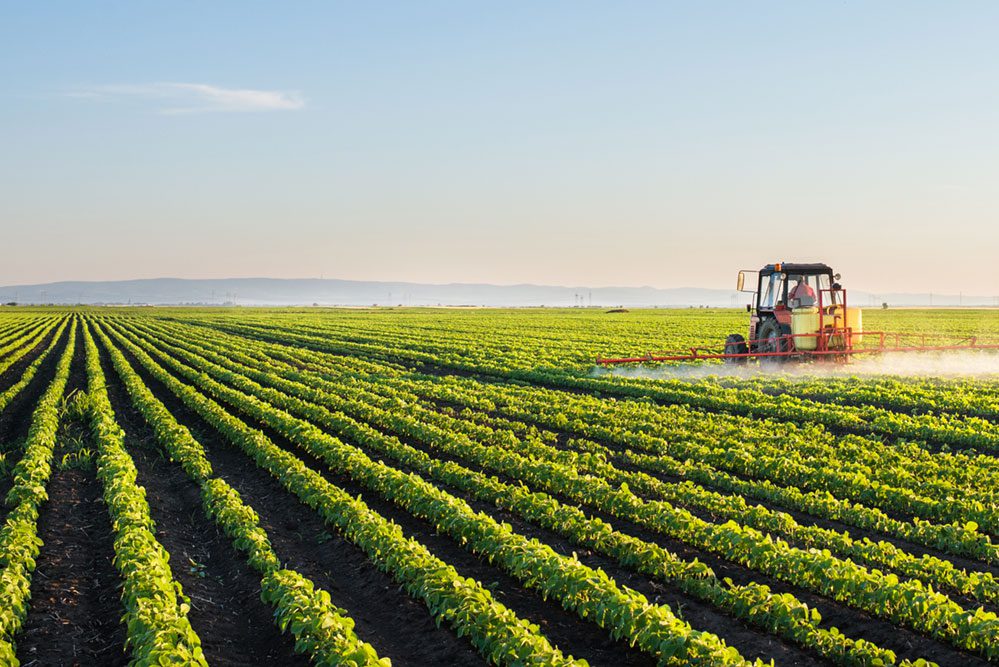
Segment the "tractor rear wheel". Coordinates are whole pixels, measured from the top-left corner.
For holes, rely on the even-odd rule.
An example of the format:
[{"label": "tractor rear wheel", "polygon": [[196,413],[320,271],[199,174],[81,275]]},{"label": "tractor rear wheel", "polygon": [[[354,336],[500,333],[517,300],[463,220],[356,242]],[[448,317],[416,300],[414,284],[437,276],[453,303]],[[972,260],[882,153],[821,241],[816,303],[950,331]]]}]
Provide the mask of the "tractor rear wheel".
[{"label": "tractor rear wheel", "polygon": [[[761,353],[775,353],[786,352],[788,349],[788,344],[783,338],[784,335],[778,322],[774,319],[767,319],[762,323],[757,331],[757,351]],[[778,356],[764,356],[760,358],[761,363],[768,365],[781,365],[786,359],[786,357]]]},{"label": "tractor rear wheel", "polygon": [[[726,355],[739,354],[745,354],[750,351],[744,337],[739,334],[731,334],[726,338],[724,352]],[[725,358],[725,363],[732,364],[745,364],[748,358],[746,357]]]}]

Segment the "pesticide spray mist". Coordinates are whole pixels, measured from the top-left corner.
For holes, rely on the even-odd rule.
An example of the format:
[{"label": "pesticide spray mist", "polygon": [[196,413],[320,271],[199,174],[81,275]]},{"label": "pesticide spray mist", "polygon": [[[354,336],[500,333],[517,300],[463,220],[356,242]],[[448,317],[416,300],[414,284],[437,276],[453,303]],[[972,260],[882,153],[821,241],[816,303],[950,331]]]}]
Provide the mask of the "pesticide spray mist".
[{"label": "pesticide spray mist", "polygon": [[918,352],[872,355],[859,355],[847,363],[790,363],[771,365],[754,362],[743,364],[719,364],[699,362],[651,367],[644,366],[597,368],[590,374],[595,377],[607,376],[653,379],[695,379],[711,377],[735,377],[739,378],[776,377],[787,379],[799,378],[803,380],[825,377],[855,377],[874,376],[999,379],[999,351],[964,351],[960,352]]}]

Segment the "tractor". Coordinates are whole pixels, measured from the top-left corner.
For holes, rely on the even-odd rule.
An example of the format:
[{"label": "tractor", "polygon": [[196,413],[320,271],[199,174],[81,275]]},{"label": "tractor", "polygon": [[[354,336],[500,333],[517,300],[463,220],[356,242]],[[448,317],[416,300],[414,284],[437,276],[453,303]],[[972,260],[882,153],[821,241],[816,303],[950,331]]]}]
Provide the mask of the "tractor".
[{"label": "tractor", "polygon": [[[862,311],[858,308],[847,307],[847,293],[838,282],[840,278],[828,265],[820,263],[775,263],[766,265],[758,271],[739,271],[736,289],[754,294],[754,303],[746,305],[750,316],[748,339],[739,334],[731,334],[726,339],[724,353],[728,362],[743,363],[752,356],[776,363],[807,354],[842,360],[844,353],[862,341]],[[753,289],[746,289],[746,277],[755,272],[757,279]]]}]

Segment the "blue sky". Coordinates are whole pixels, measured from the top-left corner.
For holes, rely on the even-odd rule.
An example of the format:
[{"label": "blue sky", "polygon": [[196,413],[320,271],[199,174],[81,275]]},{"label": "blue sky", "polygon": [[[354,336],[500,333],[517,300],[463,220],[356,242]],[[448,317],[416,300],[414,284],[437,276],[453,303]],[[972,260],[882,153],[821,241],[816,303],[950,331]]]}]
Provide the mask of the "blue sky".
[{"label": "blue sky", "polygon": [[470,282],[730,287],[736,271],[776,260],[825,260],[842,272],[847,286],[870,291],[999,292],[999,41],[996,3],[862,2],[796,3],[301,3],[7,3],[0,16],[0,218],[6,243],[0,285],[72,279],[262,276]]}]

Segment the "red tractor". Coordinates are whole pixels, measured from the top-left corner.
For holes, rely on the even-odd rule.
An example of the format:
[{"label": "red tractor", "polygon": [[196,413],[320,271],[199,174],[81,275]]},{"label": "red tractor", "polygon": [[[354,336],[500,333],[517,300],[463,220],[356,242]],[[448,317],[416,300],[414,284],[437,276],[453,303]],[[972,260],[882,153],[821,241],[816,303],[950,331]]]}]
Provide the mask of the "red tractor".
[{"label": "red tractor", "polygon": [[[775,362],[804,354],[835,357],[862,342],[862,314],[859,308],[847,307],[847,294],[837,281],[841,278],[826,264],[803,264],[777,263],[767,265],[755,272],[740,271],[736,289],[753,293],[755,303],[746,306],[751,313],[748,340],[738,333],[727,337],[724,352],[729,362],[743,362],[751,356],[767,358]],[[757,273],[756,287],[749,291],[745,286],[747,273]]]}]

